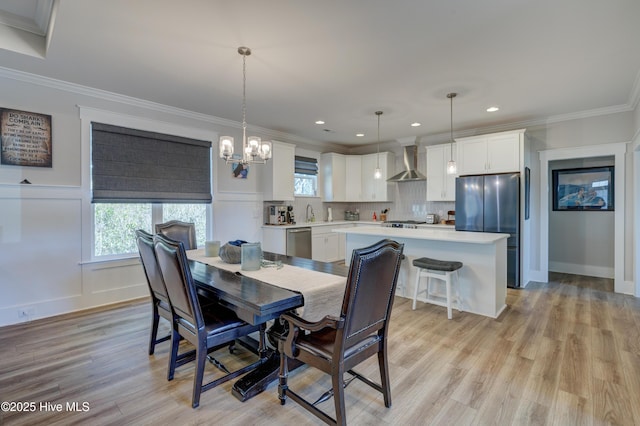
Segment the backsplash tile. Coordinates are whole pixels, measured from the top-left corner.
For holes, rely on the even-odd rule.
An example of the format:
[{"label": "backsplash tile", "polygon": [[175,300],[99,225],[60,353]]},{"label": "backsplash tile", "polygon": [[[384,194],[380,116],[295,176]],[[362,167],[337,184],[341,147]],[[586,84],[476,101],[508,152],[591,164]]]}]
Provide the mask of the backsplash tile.
[{"label": "backsplash tile", "polygon": [[[427,214],[434,213],[438,215],[440,219],[447,219],[447,211],[455,209],[455,202],[426,202],[426,181],[416,181],[414,182],[405,182],[394,184],[394,202],[322,202],[321,197],[296,197],[293,202],[286,202],[281,204],[292,205],[297,223],[304,223],[306,219],[307,204],[313,209],[316,221],[327,221],[328,208],[332,209],[332,220],[344,220],[344,211],[359,211],[361,220],[371,220],[374,210],[379,221],[381,211],[388,208],[387,220],[410,220],[425,221]],[[268,217],[268,206],[275,203],[265,201],[264,206],[265,221]]]}]

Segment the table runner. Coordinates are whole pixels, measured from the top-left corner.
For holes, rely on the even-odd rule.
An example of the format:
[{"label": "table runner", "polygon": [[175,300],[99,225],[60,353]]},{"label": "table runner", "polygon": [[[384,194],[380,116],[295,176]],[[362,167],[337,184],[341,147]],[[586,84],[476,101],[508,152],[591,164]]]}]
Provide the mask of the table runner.
[{"label": "table runner", "polygon": [[326,315],[339,316],[346,284],[346,278],[339,276],[307,269],[285,264],[279,269],[274,267],[262,268],[256,271],[241,271],[241,264],[229,264],[222,261],[220,257],[205,257],[203,248],[186,251],[188,259],[197,261],[225,270],[259,280],[272,285],[294,291],[302,294],[305,305],[297,309],[297,314],[308,321],[318,321]]}]

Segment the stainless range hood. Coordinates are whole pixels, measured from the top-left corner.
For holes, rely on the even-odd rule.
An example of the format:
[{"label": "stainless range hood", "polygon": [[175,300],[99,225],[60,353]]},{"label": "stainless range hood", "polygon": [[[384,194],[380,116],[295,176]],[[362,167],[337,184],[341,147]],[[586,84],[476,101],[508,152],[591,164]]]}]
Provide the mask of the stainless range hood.
[{"label": "stainless range hood", "polygon": [[404,164],[405,170],[393,176],[386,181],[391,182],[420,181],[426,180],[426,177],[417,170],[417,157],[418,145],[410,145],[404,147]]}]

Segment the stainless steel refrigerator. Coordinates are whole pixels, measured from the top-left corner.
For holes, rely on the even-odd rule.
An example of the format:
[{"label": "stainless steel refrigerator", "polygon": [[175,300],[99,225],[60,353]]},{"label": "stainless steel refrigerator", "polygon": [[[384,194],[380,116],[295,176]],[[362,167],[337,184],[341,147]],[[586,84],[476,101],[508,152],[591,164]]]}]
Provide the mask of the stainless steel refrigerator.
[{"label": "stainless steel refrigerator", "polygon": [[520,287],[520,178],[519,173],[509,173],[507,174],[468,176],[456,178],[455,221],[455,230],[462,231],[489,232],[510,234],[507,243],[507,287]]}]

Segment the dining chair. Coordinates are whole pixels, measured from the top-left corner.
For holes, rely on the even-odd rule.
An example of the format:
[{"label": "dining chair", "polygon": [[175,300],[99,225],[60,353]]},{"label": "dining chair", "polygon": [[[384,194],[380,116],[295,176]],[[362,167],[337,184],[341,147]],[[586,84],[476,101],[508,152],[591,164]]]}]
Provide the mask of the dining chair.
[{"label": "dining chair", "polygon": [[165,284],[158,266],[154,248],[153,235],[143,230],[136,230],[136,240],[143,268],[147,281],[152,300],[152,325],[149,346],[149,355],[153,355],[155,350],[155,345],[168,340],[171,338],[171,334],[160,338],[157,336],[160,317],[165,318],[171,325],[173,317]]},{"label": "dining chair", "polygon": [[174,240],[182,242],[186,250],[196,249],[197,247],[195,224],[191,222],[185,222],[177,220],[171,220],[164,223],[155,224],[155,232],[160,233]]},{"label": "dining chair", "polygon": [[[195,283],[192,277],[183,242],[173,240],[161,234],[153,236],[156,255],[174,314],[168,375],[168,380],[173,380],[175,368],[191,360],[177,355],[181,336],[195,347],[195,369],[192,402],[192,408],[198,407],[201,393],[247,372],[258,366],[266,359],[265,342],[265,325],[251,325],[238,318],[234,312],[218,304],[209,306],[209,309],[203,311],[199,305]],[[227,346],[238,338],[257,331],[260,333],[259,359],[254,363],[247,365],[205,384],[203,382],[205,363],[208,353]]]},{"label": "dining chair", "polygon": [[[283,314],[280,318],[288,327],[286,338],[279,340],[279,349],[281,354],[278,391],[280,403],[285,404],[287,396],[328,424],[346,425],[344,388],[356,378],[382,393],[386,408],[391,406],[390,384],[387,359],[387,341],[389,321],[404,245],[386,238],[373,245],[353,251],[342,305],[339,317],[326,316],[318,322],[309,322],[292,313]],[[331,375],[332,388],[313,403],[308,401],[288,387],[288,358],[302,362]],[[373,355],[377,355],[381,379],[380,385],[356,372],[352,369]],[[316,406],[333,396],[336,419]],[[350,377],[345,382],[344,373],[349,373]]]}]

